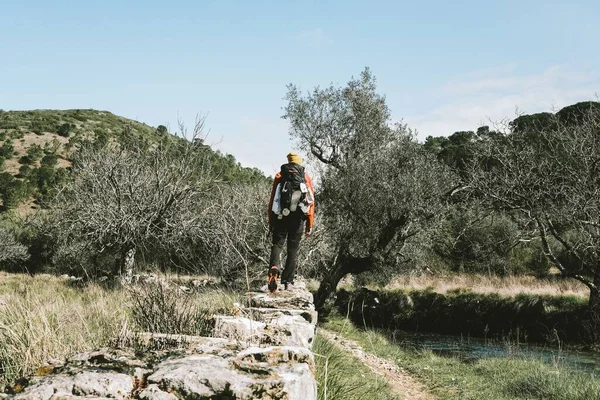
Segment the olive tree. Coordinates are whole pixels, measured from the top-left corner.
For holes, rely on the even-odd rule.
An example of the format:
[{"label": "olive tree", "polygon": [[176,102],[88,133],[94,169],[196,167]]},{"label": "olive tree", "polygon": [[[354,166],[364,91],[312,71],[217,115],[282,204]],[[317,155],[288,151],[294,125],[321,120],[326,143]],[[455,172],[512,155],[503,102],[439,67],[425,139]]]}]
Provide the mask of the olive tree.
[{"label": "olive tree", "polygon": [[378,270],[391,276],[399,263],[404,245],[422,229],[432,223],[444,210],[443,194],[451,188],[454,179],[450,172],[417,142],[408,128],[402,124],[391,125],[390,113],[383,96],[377,94],[375,80],[367,68],[358,79],[351,79],[345,87],[317,88],[305,96],[292,84],[288,88],[284,118],[290,122],[290,134],[300,147],[322,166],[318,209],[321,221],[333,239],[334,250],[325,272],[315,299],[316,306],[321,309],[342,278],[349,273],[356,274]]},{"label": "olive tree", "polygon": [[[541,242],[544,253],[563,275],[581,281],[590,289],[589,307],[592,317],[600,322],[600,204],[598,200],[600,193],[600,106],[596,103],[584,103],[550,116],[544,114],[544,119],[528,118],[519,118],[509,126],[505,133],[492,140],[481,141],[476,150],[476,155],[466,187],[469,193],[487,201],[489,206],[506,211],[520,217],[523,224]],[[558,253],[567,255],[568,263]]]}]

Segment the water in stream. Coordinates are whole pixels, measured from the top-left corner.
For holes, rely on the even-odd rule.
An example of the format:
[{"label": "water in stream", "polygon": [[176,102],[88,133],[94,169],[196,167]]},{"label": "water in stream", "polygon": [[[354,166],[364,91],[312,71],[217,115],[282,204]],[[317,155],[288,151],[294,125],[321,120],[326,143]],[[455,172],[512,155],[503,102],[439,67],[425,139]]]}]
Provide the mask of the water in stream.
[{"label": "water in stream", "polygon": [[572,370],[590,372],[596,375],[600,375],[600,353],[573,349],[553,347],[533,344],[527,344],[448,335],[402,332],[396,332],[390,336],[396,343],[404,348],[429,350],[439,355],[456,357],[465,362],[473,362],[479,359],[490,358],[514,357],[527,358],[560,365]]}]

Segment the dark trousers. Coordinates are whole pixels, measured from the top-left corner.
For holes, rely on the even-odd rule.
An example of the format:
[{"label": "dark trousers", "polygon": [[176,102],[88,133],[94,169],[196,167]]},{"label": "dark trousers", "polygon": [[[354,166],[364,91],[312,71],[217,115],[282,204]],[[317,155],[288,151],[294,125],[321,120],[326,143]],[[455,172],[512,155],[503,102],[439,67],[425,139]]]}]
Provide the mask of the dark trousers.
[{"label": "dark trousers", "polygon": [[270,266],[281,266],[281,254],[287,238],[287,256],[285,266],[281,278],[282,283],[294,281],[295,272],[299,247],[303,235],[305,218],[301,211],[296,211],[285,217],[278,219],[277,215],[273,215],[274,220],[273,231],[273,239],[270,258]]}]

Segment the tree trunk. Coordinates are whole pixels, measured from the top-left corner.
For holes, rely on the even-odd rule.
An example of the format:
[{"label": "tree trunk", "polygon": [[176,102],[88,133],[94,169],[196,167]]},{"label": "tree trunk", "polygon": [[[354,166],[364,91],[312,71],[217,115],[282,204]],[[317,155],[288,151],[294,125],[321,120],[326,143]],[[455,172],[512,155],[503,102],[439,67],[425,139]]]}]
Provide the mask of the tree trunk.
[{"label": "tree trunk", "polygon": [[120,275],[121,283],[125,285],[131,284],[133,276],[133,272],[136,252],[135,246],[124,251],[121,258],[121,262]]},{"label": "tree trunk", "polygon": [[314,301],[315,307],[318,312],[322,312],[327,301],[335,294],[337,286],[341,279],[348,273],[359,274],[373,268],[374,260],[372,257],[354,257],[347,254],[339,255],[337,261],[333,267],[325,276],[321,282]]},{"label": "tree trunk", "polygon": [[600,268],[597,268],[594,278],[593,283],[593,287],[590,287],[590,295],[588,305],[589,328],[590,340],[596,342],[600,341],[600,272]]}]

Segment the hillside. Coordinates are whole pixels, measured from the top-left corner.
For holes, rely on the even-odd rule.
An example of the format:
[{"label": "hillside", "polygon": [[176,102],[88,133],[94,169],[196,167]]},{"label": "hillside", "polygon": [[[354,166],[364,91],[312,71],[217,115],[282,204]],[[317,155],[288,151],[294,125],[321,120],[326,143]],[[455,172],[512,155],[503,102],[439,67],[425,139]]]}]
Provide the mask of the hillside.
[{"label": "hillside", "polygon": [[[119,141],[135,139],[148,143],[156,142],[165,135],[171,135],[164,126],[155,127],[133,120],[118,116],[106,111],[74,109],[66,110],[0,111],[0,200],[1,210],[16,209],[21,213],[25,213],[44,204],[44,200],[67,178],[72,154],[83,141],[102,144],[111,141]],[[203,147],[210,152],[211,163],[222,181],[249,181],[266,179],[262,172],[255,168],[244,168],[230,155],[224,155],[204,145]]]}]

